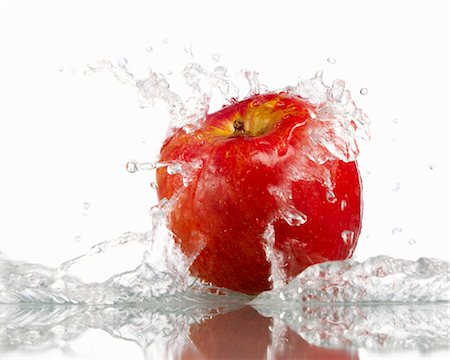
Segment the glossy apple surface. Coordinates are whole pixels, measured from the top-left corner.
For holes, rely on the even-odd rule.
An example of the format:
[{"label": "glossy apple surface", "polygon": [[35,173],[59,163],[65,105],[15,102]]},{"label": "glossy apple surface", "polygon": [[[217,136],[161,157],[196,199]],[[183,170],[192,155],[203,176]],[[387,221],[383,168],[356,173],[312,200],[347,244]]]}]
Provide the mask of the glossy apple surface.
[{"label": "glossy apple surface", "polygon": [[164,167],[157,170],[158,198],[173,199],[174,203],[168,215],[168,225],[181,249],[188,256],[198,255],[190,268],[192,274],[215,285],[250,294],[255,294],[270,289],[272,285],[270,258],[274,259],[286,280],[296,275],[312,264],[332,260],[346,259],[353,253],[361,228],[362,203],[361,196],[361,184],[357,163],[324,156],[326,149],[320,138],[321,131],[329,131],[316,118],[314,106],[299,97],[282,92],[255,96],[228,106],[204,119],[201,128],[188,133],[183,129],[175,129],[173,133],[163,144],[160,155],[160,162],[175,162],[189,169],[188,174],[175,173]]}]

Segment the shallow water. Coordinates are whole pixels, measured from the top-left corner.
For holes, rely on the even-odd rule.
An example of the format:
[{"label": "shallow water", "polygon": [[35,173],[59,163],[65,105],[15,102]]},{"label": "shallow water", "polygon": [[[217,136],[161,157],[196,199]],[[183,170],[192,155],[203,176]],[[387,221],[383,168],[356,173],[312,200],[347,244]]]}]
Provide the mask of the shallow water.
[{"label": "shallow water", "polygon": [[79,359],[98,354],[105,358],[137,358],[146,359],[163,358],[186,359],[281,359],[293,358],[314,359],[326,358],[335,359],[356,359],[382,356],[396,358],[403,355],[432,359],[444,356],[448,350],[449,329],[448,316],[448,304],[387,304],[367,305],[343,304],[299,305],[288,308],[280,307],[250,306],[244,303],[224,304],[168,305],[146,304],[130,305],[55,305],[17,304],[0,306],[3,358],[71,358]]},{"label": "shallow water", "polygon": [[[160,259],[171,259],[164,270],[145,256],[143,261],[136,269],[115,275],[106,281],[99,283],[85,283],[70,273],[68,266],[83,260],[87,255],[69,261],[54,269],[42,265],[8,260],[0,258],[1,275],[0,292],[0,303],[7,304],[21,303],[36,304],[137,304],[148,302],[163,304],[169,303],[196,304],[207,302],[239,302],[252,299],[252,304],[264,306],[280,305],[285,306],[322,303],[334,304],[395,303],[421,303],[446,302],[450,300],[449,276],[450,268],[448,262],[439,259],[421,258],[416,261],[397,259],[386,256],[370,258],[361,263],[351,259],[321,263],[311,266],[285,285],[281,284],[270,291],[264,292],[254,298],[204,283],[189,275],[189,263],[183,264],[183,255],[173,243]],[[180,268],[170,268],[175,261],[182,264]],[[109,247],[118,244],[114,241]]]},{"label": "shallow water", "polygon": [[[379,256],[361,263],[351,260],[318,264],[309,268],[287,284],[253,298],[204,284],[192,278],[179,278],[176,272],[157,270],[147,263],[143,263],[135,270],[117,275],[102,283],[84,283],[68,273],[68,262],[58,269],[8,260],[1,260],[2,276],[0,295],[0,330],[3,359],[24,358],[36,359],[59,358],[167,359],[281,359],[292,358],[315,359],[321,358],[346,359],[410,356],[432,359],[442,358],[448,353],[450,337],[448,263],[437,259],[420,259],[416,262]],[[128,233],[128,239],[141,239],[146,237],[132,236]],[[118,245],[117,241],[107,245]]]}]

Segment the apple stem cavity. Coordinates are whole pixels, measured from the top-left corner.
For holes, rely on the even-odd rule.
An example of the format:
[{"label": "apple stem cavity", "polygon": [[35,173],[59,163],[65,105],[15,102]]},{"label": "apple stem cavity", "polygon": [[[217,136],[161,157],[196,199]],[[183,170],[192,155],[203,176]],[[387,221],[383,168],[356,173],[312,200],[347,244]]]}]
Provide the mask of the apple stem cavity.
[{"label": "apple stem cavity", "polygon": [[235,135],[236,133],[240,134],[245,133],[245,125],[243,120],[241,119],[236,119],[233,124],[234,130]]}]

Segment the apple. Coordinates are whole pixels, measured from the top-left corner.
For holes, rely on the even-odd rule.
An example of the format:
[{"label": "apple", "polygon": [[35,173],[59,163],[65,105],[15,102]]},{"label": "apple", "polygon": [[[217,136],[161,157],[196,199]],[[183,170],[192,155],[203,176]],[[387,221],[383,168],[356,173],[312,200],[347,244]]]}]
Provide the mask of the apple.
[{"label": "apple", "polygon": [[[168,212],[168,226],[184,254],[195,259],[190,268],[191,274],[213,285],[249,294],[256,294],[272,288],[276,279],[275,274],[280,274],[281,281],[287,281],[314,263],[345,259],[352,255],[361,229],[362,210],[361,181],[356,161],[333,157],[327,149],[334,144],[324,143],[334,136],[328,123],[317,119],[316,106],[296,95],[282,92],[257,95],[231,104],[205,117],[198,128],[188,131],[184,128],[175,129],[165,141],[160,152],[160,162],[181,165],[190,170],[187,176],[164,166],[157,170],[158,197],[175,201]],[[340,146],[337,138],[335,146]]]}]

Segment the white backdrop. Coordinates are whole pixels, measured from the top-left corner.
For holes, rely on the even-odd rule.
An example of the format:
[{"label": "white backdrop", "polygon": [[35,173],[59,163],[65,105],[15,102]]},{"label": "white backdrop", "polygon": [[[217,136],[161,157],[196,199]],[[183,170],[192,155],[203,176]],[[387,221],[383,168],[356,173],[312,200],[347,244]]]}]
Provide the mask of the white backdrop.
[{"label": "white backdrop", "polygon": [[[311,77],[321,67],[328,82],[337,77],[345,80],[357,104],[368,113],[372,121],[372,142],[364,144],[359,161],[364,183],[364,228],[355,256],[359,259],[381,254],[414,259],[423,256],[449,259],[448,198],[449,193],[448,58],[448,8],[445,2],[326,3],[285,3],[229,2],[225,4],[206,2],[197,4],[121,2],[33,2],[9,1],[1,6],[1,129],[1,186],[0,249],[12,258],[53,265],[84,252],[91,244],[115,238],[126,231],[143,231],[149,227],[148,209],[156,200],[149,186],[153,173],[128,174],[123,165],[131,158],[149,162],[155,159],[167,128],[168,119],[164,106],[143,110],[138,106],[134,89],[121,85],[107,75],[85,77],[71,74],[70,70],[103,58],[115,60],[126,56],[132,69],[143,75],[149,65],[159,72],[178,74],[188,60],[183,47],[191,47],[197,61],[209,68],[216,66],[210,54],[221,53],[219,64],[234,69],[245,68],[259,71],[262,82],[274,89],[295,84],[299,77]],[[358,91],[365,86],[369,93],[363,96]],[[83,210],[83,202],[88,202],[91,208]],[[337,61],[334,65],[326,61],[330,57]]]}]

